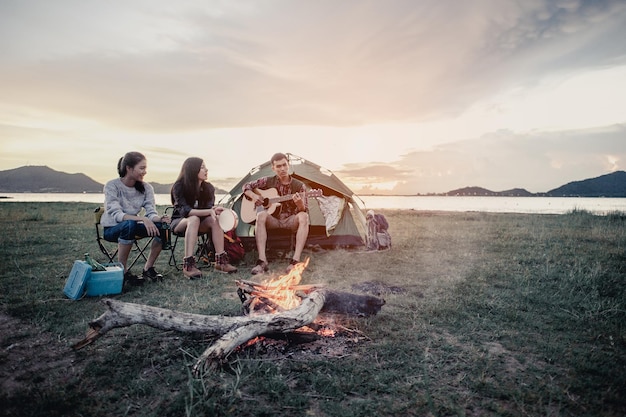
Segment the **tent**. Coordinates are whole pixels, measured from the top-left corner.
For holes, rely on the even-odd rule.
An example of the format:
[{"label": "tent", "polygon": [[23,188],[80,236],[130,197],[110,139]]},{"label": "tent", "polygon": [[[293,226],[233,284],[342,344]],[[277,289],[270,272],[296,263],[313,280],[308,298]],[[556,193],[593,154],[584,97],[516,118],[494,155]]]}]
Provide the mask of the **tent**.
[{"label": "tent", "polygon": [[[364,202],[355,194],[337,177],[330,171],[319,166],[301,157],[287,153],[291,168],[291,175],[305,184],[307,189],[322,190],[322,196],[308,198],[310,225],[307,246],[318,246],[324,248],[350,248],[364,246],[366,238],[366,222],[364,214],[365,206]],[[241,220],[242,199],[246,198],[243,194],[242,188],[245,183],[262,177],[274,175],[269,161],[251,169],[248,174],[237,183],[219,202],[221,206],[232,209],[238,214],[239,220],[236,231],[246,247],[250,249],[255,247],[254,235],[255,231],[255,226]],[[270,233],[269,237],[268,246],[284,248],[290,247],[294,238],[291,233],[282,234]]]}]

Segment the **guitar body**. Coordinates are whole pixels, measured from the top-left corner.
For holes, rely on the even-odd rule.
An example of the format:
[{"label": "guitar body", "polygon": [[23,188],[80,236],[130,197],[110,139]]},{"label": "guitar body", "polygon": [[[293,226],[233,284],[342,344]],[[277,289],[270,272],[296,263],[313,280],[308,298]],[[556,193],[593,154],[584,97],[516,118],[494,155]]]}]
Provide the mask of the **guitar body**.
[{"label": "guitar body", "polygon": [[[263,204],[259,206],[256,206],[254,201],[249,199],[245,195],[242,200],[240,215],[242,221],[246,223],[250,224],[256,221],[257,213],[260,211],[267,211],[271,216],[282,202],[291,200],[293,198],[293,194],[283,196],[279,196],[278,191],[274,188],[264,190],[258,189],[254,191],[263,198]],[[309,198],[323,195],[321,190],[311,190],[305,192],[303,198]]]}]

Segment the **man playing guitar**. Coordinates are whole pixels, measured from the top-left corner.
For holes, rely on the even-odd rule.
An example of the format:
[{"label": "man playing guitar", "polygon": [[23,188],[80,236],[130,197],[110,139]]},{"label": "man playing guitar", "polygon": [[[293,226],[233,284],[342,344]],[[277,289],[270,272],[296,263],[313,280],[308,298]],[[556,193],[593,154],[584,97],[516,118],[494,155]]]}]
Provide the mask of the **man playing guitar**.
[{"label": "man playing guitar", "polygon": [[273,188],[277,190],[279,196],[293,195],[291,199],[284,202],[272,213],[266,210],[258,210],[256,216],[256,224],[255,237],[259,258],[251,271],[252,275],[265,273],[268,269],[268,263],[266,255],[266,246],[268,234],[268,229],[288,229],[296,232],[296,240],[294,254],[287,269],[287,273],[299,262],[308,236],[309,228],[308,201],[307,202],[305,185],[300,181],[291,177],[289,173],[290,167],[287,156],[282,153],[276,153],[271,158],[272,169],[276,175],[261,178],[244,184],[243,189],[245,197],[255,202],[255,206],[262,206],[264,201],[258,190],[267,190]]}]

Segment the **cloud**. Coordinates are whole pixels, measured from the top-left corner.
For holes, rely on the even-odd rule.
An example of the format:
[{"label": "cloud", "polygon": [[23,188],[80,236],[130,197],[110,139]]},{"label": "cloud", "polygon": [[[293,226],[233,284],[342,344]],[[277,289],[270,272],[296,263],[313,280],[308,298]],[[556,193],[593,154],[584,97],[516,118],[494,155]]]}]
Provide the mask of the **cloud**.
[{"label": "cloud", "polygon": [[[395,169],[378,180],[382,182],[399,181],[393,191],[398,194],[439,193],[468,186],[481,186],[497,192],[514,188],[524,188],[532,192],[545,192],[571,181],[594,177],[618,170],[626,170],[626,146],[623,139],[626,134],[626,125],[616,125],[609,128],[580,131],[569,131],[517,134],[507,131],[497,132],[473,139],[441,145],[430,151],[419,151],[407,153],[399,160],[392,163]],[[367,175],[358,176],[352,170],[352,181],[367,184]]]},{"label": "cloud", "polygon": [[[93,120],[108,125],[146,131],[170,131],[225,127],[313,124],[335,126],[398,122],[415,122],[461,113],[479,98],[493,94],[513,82],[534,83],[549,70],[565,73],[624,59],[625,3],[616,1],[532,1],[520,3],[494,1],[456,2],[453,9],[447,2],[390,1],[346,1],[239,3],[219,2],[182,2],[177,9],[158,1],[152,9],[142,2],[122,7],[72,1],[39,4],[41,8],[9,0],[0,34],[13,42],[0,44],[0,80],[1,100]],[[599,38],[603,47],[597,48]]]},{"label": "cloud", "polygon": [[[474,184],[497,190],[521,187],[540,192],[572,180],[624,168],[623,131],[623,116],[626,61],[626,2],[615,0],[452,1],[364,0],[294,2],[285,0],[252,1],[140,0],[131,2],[37,1],[3,0],[0,4],[0,165],[42,164],[69,172],[85,172],[102,182],[114,175],[117,159],[128,150],[141,150],[149,158],[149,181],[170,182],[176,177],[186,156],[205,157],[213,181],[226,187],[275,150],[293,152],[335,170],[351,188],[403,194],[441,192]],[[610,125],[605,131],[588,127]]]},{"label": "cloud", "polygon": [[337,171],[336,174],[341,177],[343,181],[350,183],[357,182],[361,184],[366,184],[371,187],[375,187],[376,184],[389,183],[393,183],[406,180],[413,171],[412,169],[403,169],[392,164],[371,162],[366,164],[360,163],[346,164],[343,169]]}]

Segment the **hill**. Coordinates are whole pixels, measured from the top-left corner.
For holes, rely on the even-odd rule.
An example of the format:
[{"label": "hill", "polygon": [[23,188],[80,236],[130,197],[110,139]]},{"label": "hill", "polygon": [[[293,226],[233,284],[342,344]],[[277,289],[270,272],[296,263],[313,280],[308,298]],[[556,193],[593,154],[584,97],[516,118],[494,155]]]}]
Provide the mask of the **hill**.
[{"label": "hill", "polygon": [[450,191],[444,194],[448,196],[507,196],[511,197],[520,196],[526,197],[536,195],[524,189],[516,188],[509,190],[496,192],[481,187],[473,186],[471,187],[466,187]]},{"label": "hill", "polygon": [[547,195],[561,197],[569,196],[580,197],[626,197],[626,171],[617,171],[610,174],[603,175],[599,177],[578,181],[571,182],[548,192]]},{"label": "hill", "polygon": [[[154,189],[155,194],[170,194],[170,189],[171,191],[172,184],[162,184],[158,183],[150,182]],[[216,193],[218,192],[216,189]]]},{"label": "hill", "polygon": [[449,191],[442,195],[451,196],[507,196],[511,197],[518,196],[528,197],[533,196],[568,197],[615,197],[626,198],[626,171],[617,171],[612,173],[593,178],[568,183],[545,193],[532,193],[522,188],[516,188],[504,191],[494,191],[476,186],[466,187]]},{"label": "hill", "polygon": [[[81,173],[75,174],[71,174],[54,170],[46,166],[24,166],[15,169],[0,171],[0,192],[11,193],[102,193],[104,185]],[[164,184],[149,182],[153,187],[156,194],[169,194],[172,184]],[[216,193],[225,195],[225,191],[216,188]]]},{"label": "hill", "polygon": [[[15,169],[0,171],[0,192],[11,193],[102,193],[103,185],[81,173],[71,174],[54,170],[46,166],[25,166]],[[439,195],[454,196],[546,196],[563,197],[567,196],[582,197],[619,197],[626,198],[626,171],[617,171],[612,173],[589,179],[571,182],[546,193],[532,193],[522,188],[518,188],[502,191],[494,191],[476,186],[467,187],[456,189]],[[172,184],[163,184],[150,182],[157,194],[169,194]],[[215,193],[222,194],[227,192],[223,190],[217,188]]]},{"label": "hill", "polygon": [[97,182],[82,173],[72,174],[56,171],[46,166],[25,166],[18,168],[4,171],[0,171],[0,192],[17,193],[27,192],[34,193],[98,193],[102,192],[103,185]]}]

